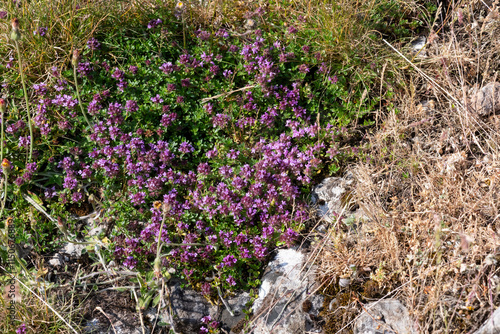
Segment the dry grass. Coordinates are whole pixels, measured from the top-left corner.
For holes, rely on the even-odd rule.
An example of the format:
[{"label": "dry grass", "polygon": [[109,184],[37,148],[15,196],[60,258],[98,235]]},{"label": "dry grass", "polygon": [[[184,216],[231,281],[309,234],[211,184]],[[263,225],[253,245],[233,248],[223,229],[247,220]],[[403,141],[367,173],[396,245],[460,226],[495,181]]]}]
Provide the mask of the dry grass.
[{"label": "dry grass", "polygon": [[[480,118],[469,105],[473,90],[497,79],[497,70],[500,66],[498,37],[500,33],[499,6],[490,5],[490,10],[480,0],[458,4],[448,12],[450,16],[445,27],[426,48],[426,57],[416,58],[413,63],[423,72],[412,71],[406,79],[406,88],[398,94],[397,108],[379,118],[383,120],[381,129],[369,136],[366,151],[372,160],[356,163],[351,169],[357,181],[354,198],[368,218],[356,231],[337,228],[325,242],[326,247],[319,271],[325,282],[337,277],[356,276],[355,282],[361,286],[355,294],[363,301],[367,301],[366,281],[377,282],[378,298],[388,292],[405,303],[415,323],[414,331],[424,333],[462,333],[476,330],[499,305],[500,209],[500,115]],[[425,77],[422,73],[433,79],[434,83]]]}]

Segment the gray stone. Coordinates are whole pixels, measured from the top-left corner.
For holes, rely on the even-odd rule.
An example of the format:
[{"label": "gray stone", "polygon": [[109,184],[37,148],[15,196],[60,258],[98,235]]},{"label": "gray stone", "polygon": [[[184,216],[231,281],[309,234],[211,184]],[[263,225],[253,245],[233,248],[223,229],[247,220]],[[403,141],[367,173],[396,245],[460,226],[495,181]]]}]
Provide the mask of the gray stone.
[{"label": "gray stone", "polygon": [[349,194],[350,188],[354,181],[352,174],[348,174],[346,178],[332,177],[326,178],[319,184],[313,188],[312,196],[311,197],[313,205],[317,205],[318,211],[318,216],[329,222],[333,222],[338,214],[350,212],[351,206],[350,208]]},{"label": "gray stone", "polygon": [[477,330],[474,334],[495,334],[500,333],[500,308],[497,308],[496,310],[486,322],[485,322],[481,328]]},{"label": "gray stone", "polygon": [[71,242],[67,243],[66,243],[64,247],[62,248],[60,252],[64,254],[70,255],[72,257],[76,258],[80,258],[82,254],[82,252],[85,248],[85,245],[70,243]]},{"label": "gray stone", "polygon": [[[105,324],[101,322],[96,318],[86,322],[84,329],[84,333],[89,334],[143,334],[142,327],[135,324],[131,324],[127,322],[131,319],[123,318],[116,314],[111,312],[107,312],[107,315],[112,324]],[[144,333],[150,334],[150,330],[145,326],[144,330],[145,329]]]},{"label": "gray stone", "polygon": [[270,262],[263,277],[258,297],[253,304],[254,317],[251,321],[253,329],[251,333],[260,334],[321,333],[321,321],[319,314],[323,304],[324,296],[314,295],[314,290],[317,286],[315,282],[315,268],[307,266],[307,257],[302,253],[292,249],[281,249],[274,260]]},{"label": "gray stone", "polygon": [[365,305],[365,309],[356,321],[354,325],[354,334],[408,334],[413,333],[410,319],[408,311],[404,305],[395,299],[387,299]]},{"label": "gray stone", "polygon": [[417,54],[420,56],[425,57],[426,55],[425,51],[421,50],[425,47],[427,40],[425,36],[420,36],[411,42],[411,50],[412,54],[416,55]]},{"label": "gray stone", "polygon": [[49,260],[49,264],[53,266],[58,266],[63,264],[64,263],[64,259],[62,255],[59,253],[57,253]]},{"label": "gray stone", "polygon": [[[233,317],[223,305],[213,305],[198,292],[188,287],[181,288],[183,281],[174,279],[169,282],[170,290],[170,302],[172,306],[172,318],[173,326],[176,332],[184,334],[198,334],[201,326],[203,325],[200,321],[202,317],[209,315],[215,320],[220,321],[222,325],[227,331],[233,327],[241,320],[245,317],[244,311],[251,298],[249,294],[245,292],[236,295],[225,299],[234,315]],[[170,319],[170,315],[163,311],[162,319]]]},{"label": "gray stone", "polygon": [[481,116],[487,116],[500,111],[500,83],[496,82],[491,82],[478,91],[471,99],[471,109]]}]

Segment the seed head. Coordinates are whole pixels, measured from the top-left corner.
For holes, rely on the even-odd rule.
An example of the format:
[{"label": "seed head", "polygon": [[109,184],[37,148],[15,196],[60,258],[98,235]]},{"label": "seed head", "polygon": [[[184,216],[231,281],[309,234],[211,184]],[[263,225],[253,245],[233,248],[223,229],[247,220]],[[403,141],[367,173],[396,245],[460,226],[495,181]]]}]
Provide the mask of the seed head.
[{"label": "seed head", "polygon": [[0,112],[1,114],[5,113],[6,109],[6,101],[4,99],[0,98]]},{"label": "seed head", "polygon": [[19,20],[17,18],[13,18],[11,21],[12,29],[14,30],[19,29]]},{"label": "seed head", "polygon": [[19,21],[17,18],[13,18],[11,22],[12,28],[11,35],[11,39],[15,41],[19,41],[21,38],[21,34],[19,30]]},{"label": "seed head", "polygon": [[9,160],[5,158],[4,158],[1,164],[2,169],[5,176],[7,177],[9,173],[11,168],[11,164]]},{"label": "seed head", "polygon": [[72,65],[76,67],[78,63],[80,57],[80,53],[78,49],[74,49],[73,51],[72,60]]}]

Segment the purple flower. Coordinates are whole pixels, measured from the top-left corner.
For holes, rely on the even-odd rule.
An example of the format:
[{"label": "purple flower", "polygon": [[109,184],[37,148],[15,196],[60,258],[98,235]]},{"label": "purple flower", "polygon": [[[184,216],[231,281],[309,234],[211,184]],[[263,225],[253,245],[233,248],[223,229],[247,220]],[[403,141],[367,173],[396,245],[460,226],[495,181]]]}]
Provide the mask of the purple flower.
[{"label": "purple flower", "polygon": [[212,159],[216,157],[217,157],[218,153],[217,149],[214,148],[214,149],[207,152],[206,154],[207,158]]},{"label": "purple flower", "polygon": [[33,89],[34,89],[37,95],[45,95],[47,92],[46,84],[45,83],[41,83],[39,84],[35,84],[33,85]]},{"label": "purple flower", "polygon": [[294,26],[290,26],[288,29],[288,33],[291,34],[296,34],[298,31]]},{"label": "purple flower", "polygon": [[219,173],[223,176],[227,178],[229,178],[231,177],[233,173],[233,169],[230,167],[225,165],[219,168]]},{"label": "purple flower", "polygon": [[216,127],[225,128],[227,124],[231,119],[232,118],[228,115],[224,114],[216,114],[212,119],[213,126]]},{"label": "purple flower", "polygon": [[31,163],[28,163],[26,167],[26,169],[30,172],[35,172],[37,169],[37,163],[35,162]]},{"label": "purple flower", "polygon": [[8,13],[5,11],[0,11],[0,19],[2,19],[6,18]]},{"label": "purple flower", "polygon": [[78,65],[77,70],[81,77],[88,77],[90,74],[94,69],[91,63],[89,62],[80,62]]},{"label": "purple flower", "polygon": [[184,87],[189,87],[190,85],[190,79],[188,78],[184,78],[186,79],[182,79],[181,82],[181,86]]},{"label": "purple flower", "polygon": [[332,77],[328,77],[329,82],[334,83],[332,84],[336,84],[338,81],[338,79],[336,75],[334,75],[332,79]]},{"label": "purple flower", "polygon": [[154,103],[159,104],[159,103],[163,103],[163,99],[161,98],[159,94],[155,95],[157,96],[151,98],[150,100]]},{"label": "purple flower", "polygon": [[23,185],[25,181],[23,178],[19,177],[14,181],[14,185],[15,184],[19,187]]},{"label": "purple flower", "polygon": [[124,80],[120,80],[117,84],[118,89],[122,92],[128,87],[128,82]]},{"label": "purple flower", "polygon": [[147,28],[149,29],[153,29],[154,28],[163,22],[162,21],[161,19],[157,19],[155,20],[151,20],[148,24]]},{"label": "purple flower", "polygon": [[298,238],[298,233],[293,230],[294,229],[288,228],[285,233],[282,234],[280,238],[281,241],[286,242],[288,247],[290,247],[293,242]]},{"label": "purple flower", "polygon": [[235,45],[231,45],[228,50],[229,52],[234,53],[238,52],[239,51],[239,47]]},{"label": "purple flower", "polygon": [[308,53],[310,51],[310,47],[307,45],[306,45],[302,47],[302,50],[306,53]]},{"label": "purple flower", "polygon": [[40,27],[32,33],[34,33],[34,35],[35,35],[39,34],[37,35],[44,37],[48,30],[47,27]]},{"label": "purple flower", "polygon": [[161,70],[166,74],[172,73],[174,70],[174,65],[170,62],[166,62],[168,63],[161,64],[163,65],[158,68]]},{"label": "purple flower", "polygon": [[230,274],[226,280],[229,284],[229,285],[234,286],[236,285],[236,282],[234,278],[233,278]]},{"label": "purple flower", "polygon": [[177,96],[176,101],[176,103],[180,104],[184,102],[184,97],[182,96]]},{"label": "purple flower", "polygon": [[25,136],[27,137],[19,137],[19,141],[18,146],[19,147],[27,148],[29,146],[30,142],[30,136]]},{"label": "purple flower", "polygon": [[177,114],[175,113],[172,113],[168,114],[163,114],[160,122],[162,126],[167,127],[173,123],[176,119],[177,118]]},{"label": "purple flower", "polygon": [[97,39],[92,37],[92,38],[89,39],[86,44],[87,44],[88,49],[93,50],[95,50],[100,49],[101,45]]},{"label": "purple flower", "polygon": [[309,69],[307,65],[303,64],[298,67],[299,72],[303,74],[307,74],[309,71]]},{"label": "purple flower", "polygon": [[227,31],[223,29],[219,29],[216,33],[215,35],[218,37],[228,38],[229,36],[228,32]]},{"label": "purple flower", "polygon": [[238,158],[236,157],[238,157],[240,153],[239,151],[235,151],[234,149],[231,149],[227,155],[228,158],[234,160]]},{"label": "purple flower", "polygon": [[190,143],[186,142],[182,142],[180,145],[179,150],[180,152],[185,153],[193,152],[194,150],[193,146]]},{"label": "purple flower", "polygon": [[16,334],[25,334],[27,330],[26,327],[26,326],[24,323],[20,325],[16,330]]},{"label": "purple flower", "polygon": [[72,201],[76,203],[80,202],[83,198],[83,197],[82,193],[78,192],[74,192],[72,195]]},{"label": "purple flower", "polygon": [[55,77],[59,77],[59,71],[57,67],[56,66],[52,66],[54,67],[51,67],[51,75]]},{"label": "purple flower", "polygon": [[237,259],[232,255],[226,255],[228,256],[224,257],[223,262],[221,264],[222,267],[230,267],[234,266],[237,262]]},{"label": "purple flower", "polygon": [[211,171],[211,169],[208,163],[202,163],[198,166],[197,171],[200,174],[206,175],[209,175]]},{"label": "purple flower", "polygon": [[125,105],[125,109],[130,113],[138,111],[139,108],[137,102],[133,100],[128,100]]},{"label": "purple flower", "polygon": [[144,204],[145,202],[144,198],[145,200],[146,193],[144,192],[137,192],[139,193],[131,194],[129,197],[132,203],[132,204],[137,205]]},{"label": "purple flower", "polygon": [[198,30],[196,33],[197,37],[204,41],[208,40],[210,37],[210,33],[206,31],[202,31]]},{"label": "purple flower", "polygon": [[68,176],[64,178],[64,180],[63,187],[66,189],[72,190],[76,188],[77,186],[77,181],[74,177],[70,176]]},{"label": "purple flower", "polygon": [[124,79],[124,72],[117,68],[116,67],[112,75],[110,76],[113,78],[117,80],[121,80]]},{"label": "purple flower", "polygon": [[137,74],[138,70],[138,67],[133,65],[132,65],[129,67],[129,71],[133,74],[135,74],[133,75]]},{"label": "purple flower", "polygon": [[210,67],[209,71],[215,75],[217,75],[219,72],[219,66],[215,65],[214,65]]},{"label": "purple flower", "polygon": [[135,268],[137,264],[137,260],[133,258],[134,257],[129,255],[123,263],[124,266],[131,270]]},{"label": "purple flower", "polygon": [[64,94],[65,95],[57,95],[55,99],[52,99],[51,103],[57,105],[61,106],[71,110],[72,109],[78,104],[78,100],[77,99],[73,99],[72,96]]},{"label": "purple flower", "polygon": [[48,199],[55,197],[57,194],[55,190],[55,186],[51,187],[53,188],[47,188],[44,193],[45,197]]}]

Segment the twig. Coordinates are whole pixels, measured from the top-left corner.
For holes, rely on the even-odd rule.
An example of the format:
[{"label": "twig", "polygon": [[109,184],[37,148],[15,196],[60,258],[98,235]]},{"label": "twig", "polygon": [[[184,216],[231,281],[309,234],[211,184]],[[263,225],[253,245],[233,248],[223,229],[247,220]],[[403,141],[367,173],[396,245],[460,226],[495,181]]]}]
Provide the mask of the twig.
[{"label": "twig", "polygon": [[217,290],[218,294],[226,309],[232,317],[235,317],[235,315],[228,303],[226,302],[222,296],[222,294],[219,286],[217,286]]},{"label": "twig", "polygon": [[110,323],[113,330],[115,334],[117,334],[116,330],[113,324],[113,323],[107,314],[103,311],[101,307],[97,306],[95,309],[99,311],[107,318]]},{"label": "twig", "polygon": [[247,86],[234,90],[224,93],[219,94],[214,96],[201,99],[201,103],[204,103],[214,99],[216,99],[220,97],[224,97],[236,92],[240,91],[245,90],[251,89],[257,87],[257,85],[249,85],[251,86]]},{"label": "twig", "polygon": [[142,313],[140,309],[140,308],[137,296],[135,289],[132,289],[133,294],[136,302],[136,311],[138,312],[141,324],[142,333],[145,334],[145,330],[143,318]]},{"label": "twig", "polygon": [[385,43],[399,55],[405,60],[419,73],[425,78],[429,81],[431,82],[443,92],[447,95],[459,106],[463,109],[464,109],[464,107],[452,94],[447,91],[442,87],[433,79],[426,74],[419,68],[415,65],[407,58],[400,52],[388,42],[384,39],[382,39],[384,43]]}]

